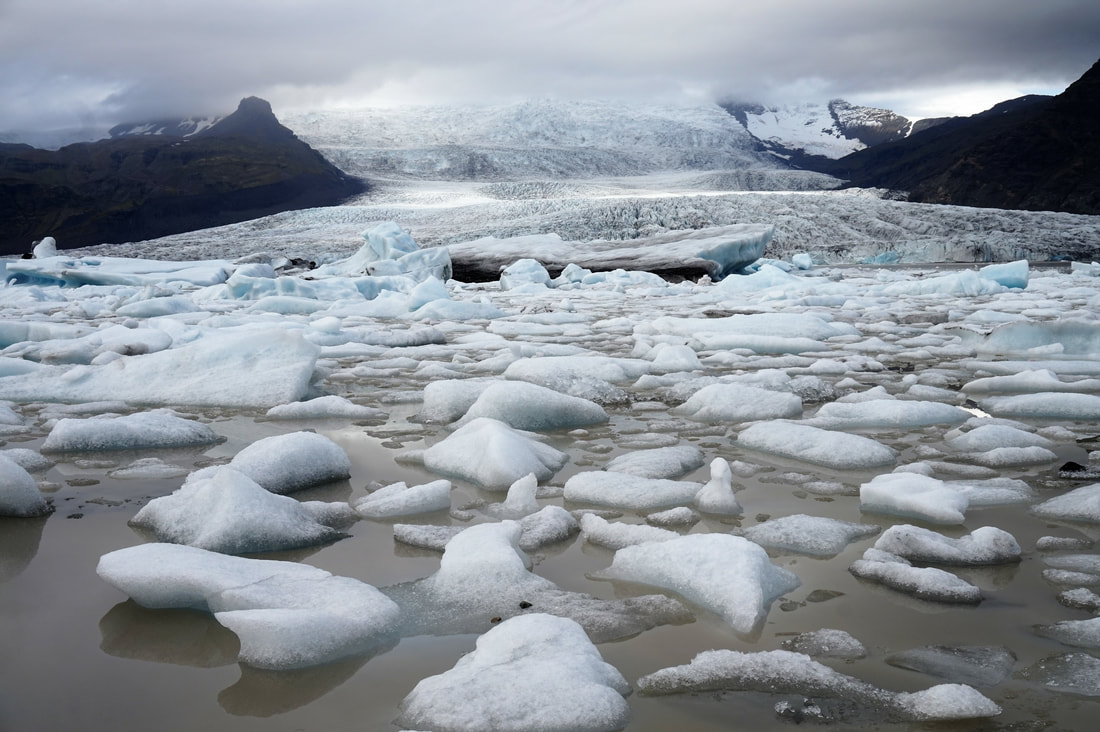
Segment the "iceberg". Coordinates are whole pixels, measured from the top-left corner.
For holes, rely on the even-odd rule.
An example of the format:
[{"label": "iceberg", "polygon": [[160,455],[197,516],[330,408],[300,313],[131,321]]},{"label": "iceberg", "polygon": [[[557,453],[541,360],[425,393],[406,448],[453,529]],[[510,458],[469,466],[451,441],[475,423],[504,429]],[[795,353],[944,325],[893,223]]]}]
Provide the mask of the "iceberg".
[{"label": "iceberg", "polygon": [[702,487],[700,483],[662,479],[645,478],[627,474],[604,471],[586,471],[574,475],[565,482],[564,496],[567,501],[643,511],[686,505],[692,502]]},{"label": "iceberg", "polygon": [[704,692],[725,690],[791,694],[812,698],[825,698],[854,704],[864,712],[879,715],[892,722],[927,722],[984,718],[1001,714],[1001,708],[971,687],[954,684],[936,686],[921,692],[892,692],[836,671],[801,653],[781,650],[746,653],[729,650],[711,650],[698,654],[689,664],[662,669],[637,680],[638,691],[645,695]]},{"label": "iceberg", "polygon": [[876,542],[873,548],[902,557],[909,561],[930,564],[969,566],[999,564],[1020,562],[1021,548],[1013,536],[1005,531],[992,526],[981,527],[963,536],[954,539],[930,530],[910,525],[894,525],[886,530]]},{"label": "iceberg", "polygon": [[791,572],[772,564],[763,548],[746,539],[725,534],[695,534],[659,542],[650,542],[626,547],[617,551],[610,567],[595,574],[594,578],[631,582],[667,590],[718,616],[738,633],[750,633],[762,622],[772,601],[799,586],[802,582]]},{"label": "iceberg", "polygon": [[150,500],[129,522],[133,526],[151,531],[158,541],[181,544],[227,554],[237,554],[279,551],[330,542],[346,536],[337,529],[356,520],[349,506],[342,503],[300,502],[290,497],[273,494],[230,466],[218,466],[192,473],[180,488],[171,494]]},{"label": "iceberg", "polygon": [[951,573],[934,567],[913,567],[907,559],[872,547],[864,552],[863,558],[852,563],[848,570],[856,577],[877,583],[924,600],[942,603],[977,604],[982,600],[980,589]]},{"label": "iceberg", "polygon": [[771,421],[752,424],[738,434],[737,444],[745,448],[839,470],[850,470],[889,466],[894,465],[897,460],[895,451],[873,439],[863,436],[831,431],[807,424],[781,421]]},{"label": "iceberg", "polygon": [[39,490],[35,479],[21,466],[4,455],[0,454],[0,516],[33,517],[48,515],[53,509]]},{"label": "iceberg", "polygon": [[483,390],[466,412],[464,419],[491,418],[507,424],[517,430],[530,431],[547,431],[590,426],[607,422],[609,417],[602,407],[585,399],[571,396],[538,385],[520,381],[502,381],[492,383]]},{"label": "iceberg", "polygon": [[482,417],[469,422],[443,440],[430,447],[422,453],[425,467],[435,473],[464,480],[490,490],[506,490],[517,480],[532,472],[541,481],[548,480],[569,460],[567,455],[498,420]]},{"label": "iceberg", "polygon": [[294,432],[265,438],[254,442],[237,453],[229,464],[272,493],[284,494],[321,484],[344,480],[350,477],[351,462],[346,452],[332,440],[319,434],[310,432]]},{"label": "iceberg", "polygon": [[302,668],[375,652],[393,645],[400,636],[400,608],[374,587],[350,578],[336,576],[305,564],[230,556],[183,545],[155,543],[121,549],[101,556],[96,571],[101,578],[147,608],[188,608],[207,611],[240,638],[239,662],[265,670]]},{"label": "iceberg", "polygon": [[447,510],[451,507],[451,482],[446,480],[438,480],[425,484],[409,487],[403,481],[383,487],[354,503],[353,507],[360,516],[371,519],[400,517],[423,513]]},{"label": "iceberg", "polygon": [[159,410],[122,416],[112,416],[106,415],[84,419],[66,418],[57,421],[41,446],[42,452],[67,452],[182,447],[208,445],[220,442],[224,439],[205,424],[182,418],[166,410]]},{"label": "iceberg", "polygon": [[631,715],[624,697],[631,692],[629,684],[615,668],[605,662],[580,625],[571,620],[541,613],[507,619],[477,639],[475,650],[462,657],[450,671],[421,680],[402,702],[399,723],[410,728],[480,732],[489,728],[499,732],[611,732],[625,728]]},{"label": "iceberg", "polygon": [[673,414],[702,422],[719,423],[731,423],[801,417],[803,408],[802,401],[797,395],[738,384],[716,383],[702,388],[681,405],[669,411]]}]

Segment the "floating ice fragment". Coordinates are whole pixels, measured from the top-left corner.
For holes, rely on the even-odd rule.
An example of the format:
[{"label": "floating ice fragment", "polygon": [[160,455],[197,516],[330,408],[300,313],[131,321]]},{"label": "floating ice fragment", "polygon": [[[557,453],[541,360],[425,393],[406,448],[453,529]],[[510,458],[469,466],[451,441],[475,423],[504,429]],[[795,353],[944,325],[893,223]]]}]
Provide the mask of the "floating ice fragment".
[{"label": "floating ice fragment", "polygon": [[923,564],[935,564],[961,566],[989,565],[1020,562],[1021,548],[1012,535],[1005,531],[991,526],[981,527],[959,538],[953,539],[931,530],[906,524],[890,526],[876,541],[874,548]]},{"label": "floating ice fragment", "polygon": [[862,511],[881,513],[919,519],[939,524],[961,524],[970,502],[964,493],[937,479],[914,473],[898,472],[879,475],[860,486],[860,507]]},{"label": "floating ice fragment", "polygon": [[185,476],[189,472],[186,468],[165,462],[158,458],[142,458],[134,461],[125,467],[109,470],[107,476],[117,479],[139,479],[144,480],[167,479]]},{"label": "floating ice fragment", "polygon": [[864,537],[874,535],[880,531],[880,526],[842,521],[830,518],[797,514],[772,519],[745,529],[740,535],[768,549],[797,552],[814,556],[833,556],[841,552],[851,542]]},{"label": "floating ice fragment", "polygon": [[31,517],[47,515],[53,510],[39,490],[36,481],[24,468],[4,455],[0,455],[0,516]]},{"label": "floating ice fragment", "polygon": [[937,402],[890,399],[881,399],[858,402],[833,402],[822,405],[812,419],[806,420],[806,424],[829,429],[910,429],[939,424],[960,424],[971,418],[971,413],[954,406]]},{"label": "floating ice fragment", "polygon": [[583,538],[590,543],[613,550],[653,541],[667,541],[681,537],[678,533],[652,526],[609,521],[590,513],[582,515],[580,522],[580,528]]},{"label": "floating ice fragment", "polygon": [[467,411],[464,419],[491,418],[505,423],[518,430],[533,431],[546,431],[582,427],[608,422],[608,416],[601,406],[588,400],[560,393],[548,388],[521,381],[494,382],[483,390]]},{"label": "floating ice fragment", "polygon": [[728,650],[712,650],[700,653],[687,665],[666,668],[638,679],[637,688],[643,695],[656,695],[727,690],[790,694],[813,698],[837,699],[856,704],[864,714],[881,715],[890,721],[941,721],[990,717],[1001,713],[1001,708],[969,686],[960,685],[941,685],[916,693],[892,692],[838,672],[802,654],[781,650],[746,653]]},{"label": "floating ice fragment", "polygon": [[797,576],[785,569],[773,565],[762,548],[748,540],[726,534],[695,534],[661,542],[652,542],[626,547],[616,552],[610,567],[596,574],[595,578],[638,583],[668,590],[719,616],[738,633],[749,633],[763,620],[772,601],[802,584]]},{"label": "floating ice fragment", "polygon": [[261,439],[239,451],[230,463],[233,468],[246,475],[272,493],[285,494],[313,486],[350,478],[351,462],[346,452],[336,443],[320,434],[309,432],[294,432]]},{"label": "floating ice fragment", "polygon": [[978,604],[982,599],[980,589],[949,572],[931,567],[915,568],[904,558],[872,548],[865,551],[863,558],[854,562],[848,569],[856,577],[872,581],[924,600],[947,603]]},{"label": "floating ice fragment", "polygon": [[1035,628],[1039,635],[1053,639],[1067,645],[1092,649],[1100,649],[1100,616],[1083,620],[1073,620],[1063,621],[1049,625],[1040,625]]},{"label": "floating ice fragment", "polygon": [[649,478],[662,479],[672,479],[680,477],[704,465],[704,455],[701,449],[693,445],[677,445],[674,446],[627,452],[611,460],[606,467],[608,471]]},{"label": "floating ice fragment", "polygon": [[1050,499],[1032,508],[1032,512],[1039,516],[1050,519],[1056,519],[1094,523],[1100,523],[1100,482],[1080,487],[1062,495]]},{"label": "floating ice fragment", "polygon": [[1015,654],[1009,649],[1002,646],[946,646],[935,645],[920,647],[890,655],[885,661],[891,665],[931,675],[951,682],[981,687],[996,686],[1009,678],[1016,660]]},{"label": "floating ice fragment", "polygon": [[805,424],[780,421],[754,423],[738,434],[737,444],[743,447],[788,458],[839,470],[872,468],[893,465],[896,460],[896,453],[888,447],[868,437],[827,430]]},{"label": "floating ice fragment", "polygon": [[537,512],[539,508],[536,498],[538,479],[534,473],[530,473],[514,481],[509,487],[505,501],[499,504],[491,504],[488,510],[492,515],[505,519],[518,519]]},{"label": "floating ice fragment", "polygon": [[802,400],[794,394],[758,388],[740,384],[716,383],[702,388],[681,405],[671,410],[670,413],[703,422],[716,423],[733,423],[760,420],[800,417],[802,413]]},{"label": "floating ice fragment", "polygon": [[146,608],[191,608],[213,612],[215,619],[240,637],[240,662],[261,668],[278,669],[302,668],[371,652],[394,642],[399,636],[400,613],[398,607],[375,588],[350,578],[338,577],[305,564],[235,557],[176,544],[146,544],[115,551],[101,557],[96,571],[99,576]]},{"label": "floating ice fragment", "polygon": [[533,614],[508,619],[478,638],[474,651],[462,657],[450,671],[421,680],[401,704],[400,724],[415,728],[477,732],[489,729],[499,732],[609,732],[626,727],[631,712],[624,698],[631,691],[628,683],[616,669],[605,662],[580,625],[571,620],[544,614]]},{"label": "floating ice fragment", "polygon": [[718,515],[740,515],[743,510],[736,498],[732,483],[732,473],[728,461],[722,458],[716,458],[710,464],[710,479],[695,495],[694,500],[695,506],[700,512]]},{"label": "floating ice fragment", "polygon": [[612,507],[639,510],[661,509],[690,503],[701,488],[701,483],[645,478],[626,474],[602,471],[586,471],[574,475],[565,483],[564,496],[566,500]]},{"label": "floating ice fragment", "polygon": [[167,411],[158,410],[122,416],[104,416],[85,419],[63,418],[56,423],[40,449],[45,452],[123,450],[195,446],[217,443],[224,440],[207,425],[179,417]]},{"label": "floating ice fragment", "polygon": [[446,480],[438,480],[425,484],[409,487],[403,482],[393,484],[380,489],[354,503],[353,507],[358,514],[366,518],[391,518],[447,510],[451,507],[451,482]]},{"label": "floating ice fragment", "polygon": [[1100,659],[1085,653],[1070,653],[1045,658],[1020,672],[1021,677],[1037,682],[1049,690],[1092,697],[1100,697]]},{"label": "floating ice fragment", "polygon": [[277,405],[267,411],[266,416],[271,419],[315,419],[338,418],[361,419],[377,419],[385,416],[385,413],[378,409],[356,404],[345,398],[337,395],[327,395],[306,401],[292,402],[287,404]]},{"label": "floating ice fragment", "polygon": [[982,409],[996,416],[1015,418],[1038,418],[1080,421],[1100,421],[1100,396],[1088,394],[1042,392],[1037,393],[988,398],[980,402]]},{"label": "floating ice fragment", "polygon": [[29,473],[44,471],[54,466],[54,462],[37,451],[27,448],[8,448],[0,451],[0,456],[7,458],[21,467]]},{"label": "floating ice fragment", "polygon": [[822,629],[814,631],[800,633],[793,638],[786,640],[782,643],[783,649],[817,658],[859,659],[866,657],[867,651],[864,645],[850,634],[842,630],[834,629]]},{"label": "floating ice fragment", "polygon": [[505,490],[517,480],[530,473],[534,473],[540,482],[547,480],[567,462],[568,456],[548,445],[541,443],[528,434],[514,429],[500,421],[488,418],[478,418],[466,424],[443,440],[423,452],[424,465],[433,472],[462,479],[491,490]]},{"label": "floating ice fragment", "polygon": [[284,550],[328,542],[345,536],[335,528],[355,520],[346,504],[303,503],[291,498],[273,494],[230,466],[219,466],[194,473],[172,494],[151,500],[131,520],[131,525],[152,531],[159,541],[186,545],[227,554],[237,554]]},{"label": "floating ice fragment", "polygon": [[646,516],[646,522],[652,525],[661,527],[668,526],[692,526],[700,520],[700,515],[695,511],[688,507],[678,507],[662,511],[651,513]]}]

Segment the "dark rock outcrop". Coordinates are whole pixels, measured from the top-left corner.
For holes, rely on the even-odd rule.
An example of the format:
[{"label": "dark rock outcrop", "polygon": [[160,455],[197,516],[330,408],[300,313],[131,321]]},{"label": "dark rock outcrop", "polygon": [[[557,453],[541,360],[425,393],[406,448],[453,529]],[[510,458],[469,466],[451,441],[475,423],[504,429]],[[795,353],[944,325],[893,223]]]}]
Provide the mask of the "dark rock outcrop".
[{"label": "dark rock outcrop", "polygon": [[907,190],[911,201],[1009,209],[1058,211],[1100,215],[1100,61],[1087,72],[1058,97],[1031,96],[1005,102],[973,117],[951,119],[901,140],[857,152],[833,162],[819,161],[815,169],[849,180],[853,186]]},{"label": "dark rock outcrop", "polygon": [[0,254],[28,252],[33,241],[50,234],[63,248],[141,240],[241,221],[284,211],[338,203],[367,189],[364,182],[341,172],[277,121],[267,101],[251,97],[242,101],[237,111],[202,131],[187,137],[164,135],[134,136],[70,145],[56,151],[40,150],[24,145],[0,145]]}]

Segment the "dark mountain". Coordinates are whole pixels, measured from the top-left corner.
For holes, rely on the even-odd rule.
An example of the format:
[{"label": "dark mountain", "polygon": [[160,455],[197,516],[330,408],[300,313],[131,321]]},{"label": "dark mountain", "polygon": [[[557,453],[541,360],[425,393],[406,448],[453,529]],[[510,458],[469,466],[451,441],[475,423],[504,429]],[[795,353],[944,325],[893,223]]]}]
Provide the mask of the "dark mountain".
[{"label": "dark mountain", "polygon": [[1008,101],[972,117],[950,119],[902,140],[862,150],[832,162],[815,160],[815,169],[849,180],[853,186],[907,190],[911,201],[1011,209],[1060,211],[1100,215],[1100,61],[1061,94],[1054,97],[1030,96]]},{"label": "dark mountain", "polygon": [[249,97],[229,116],[189,137],[166,135],[132,136],[70,145],[53,152],[22,145],[0,145],[0,254],[29,252],[33,241],[51,234],[63,248],[146,239],[246,220],[288,210],[335,204],[366,189],[365,182],[341,172],[277,121],[267,101]]}]

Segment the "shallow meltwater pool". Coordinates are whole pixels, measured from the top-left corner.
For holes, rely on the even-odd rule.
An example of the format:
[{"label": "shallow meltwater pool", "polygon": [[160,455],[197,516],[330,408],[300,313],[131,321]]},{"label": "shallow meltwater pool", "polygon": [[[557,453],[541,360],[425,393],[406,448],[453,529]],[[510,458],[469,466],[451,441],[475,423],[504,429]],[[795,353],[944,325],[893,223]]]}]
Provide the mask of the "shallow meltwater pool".
[{"label": "shallow meltwater pool", "polygon": [[[831,270],[734,282],[656,286],[647,278],[543,289],[453,284],[436,317],[410,325],[404,302],[331,300],[280,300],[281,313],[184,287],[172,292],[194,304],[164,322],[111,315],[129,292],[40,287],[32,296],[0,291],[0,305],[29,322],[51,316],[37,336],[6,346],[0,369],[0,454],[22,463],[54,510],[46,517],[0,519],[0,730],[215,730],[587,729],[670,730],[786,729],[801,722],[839,729],[1091,730],[1100,701],[1100,596],[1100,511],[1096,507],[1100,442],[1100,328],[1093,315],[1100,291],[1093,276],[1053,272],[1010,285],[928,271]],[[295,575],[249,575],[222,555],[140,553],[171,529],[238,531],[256,507],[243,463],[225,468],[245,449],[307,430],[348,457],[347,477],[289,493],[299,508],[336,525],[342,539],[243,556],[295,567]],[[339,395],[291,418],[269,417],[265,406],[168,405],[176,418],[213,431],[215,443],[135,448],[163,428],[144,420],[141,435],[125,434],[123,417],[152,411],[119,401],[63,398],[62,389],[130,388],[116,363],[170,364],[174,348],[204,358],[195,393],[244,392],[270,368],[291,386],[304,379],[310,396]],[[293,458],[290,443],[253,459],[249,474],[307,472],[330,458]],[[363,584],[379,590],[379,637],[349,653],[341,644],[375,622],[347,600],[367,592]],[[137,528],[130,524],[139,510],[173,494],[203,496]],[[90,450],[65,440],[60,420],[94,420]],[[99,358],[106,329],[118,341],[162,350]],[[134,366],[131,375],[179,381],[180,375]],[[4,391],[16,363],[35,377]],[[136,600],[160,592],[170,607],[145,608]],[[222,359],[231,343],[267,345]],[[301,649],[318,650],[320,662],[295,662]],[[259,647],[268,665],[240,662]],[[476,724],[458,718],[476,708]]]}]

